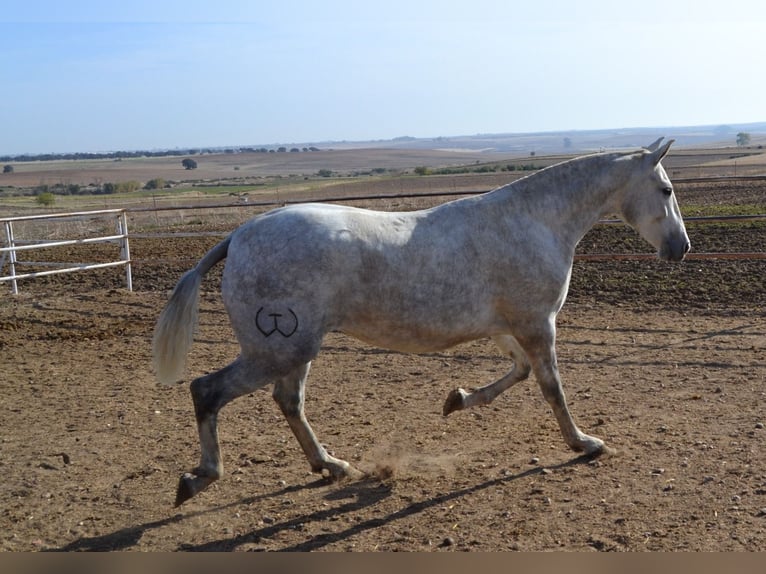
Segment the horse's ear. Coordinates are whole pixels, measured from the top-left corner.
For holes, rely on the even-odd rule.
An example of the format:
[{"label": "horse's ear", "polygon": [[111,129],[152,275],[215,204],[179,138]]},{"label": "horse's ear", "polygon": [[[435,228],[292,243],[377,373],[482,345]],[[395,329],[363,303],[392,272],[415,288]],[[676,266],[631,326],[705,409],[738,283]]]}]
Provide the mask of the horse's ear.
[{"label": "horse's ear", "polygon": [[665,144],[661,147],[654,150],[650,150],[653,163],[656,167],[660,162],[667,154],[671,145],[676,141],[672,139]]},{"label": "horse's ear", "polygon": [[662,136],[652,143],[644,148],[646,149],[650,152],[654,152],[658,149],[660,144],[664,138],[664,136]]}]

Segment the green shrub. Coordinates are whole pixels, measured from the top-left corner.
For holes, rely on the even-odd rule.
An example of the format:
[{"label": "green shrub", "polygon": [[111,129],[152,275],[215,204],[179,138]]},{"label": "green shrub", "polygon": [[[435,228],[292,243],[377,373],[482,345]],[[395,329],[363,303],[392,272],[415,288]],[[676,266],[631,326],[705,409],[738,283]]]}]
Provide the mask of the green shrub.
[{"label": "green shrub", "polygon": [[46,191],[37,195],[36,199],[36,203],[47,208],[55,203],[55,197],[53,193]]}]

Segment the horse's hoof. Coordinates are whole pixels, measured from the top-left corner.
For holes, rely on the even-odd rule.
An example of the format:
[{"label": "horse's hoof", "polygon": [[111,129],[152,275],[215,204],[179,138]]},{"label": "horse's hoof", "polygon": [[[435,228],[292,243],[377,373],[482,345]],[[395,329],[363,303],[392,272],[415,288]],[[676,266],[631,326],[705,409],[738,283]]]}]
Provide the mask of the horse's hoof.
[{"label": "horse's hoof", "polygon": [[179,480],[175,501],[175,507],[179,506],[206,488],[216,479],[211,477],[195,475],[191,473],[184,473]]},{"label": "horse's hoof", "polygon": [[588,441],[573,450],[581,452],[586,456],[594,458],[601,456],[611,455],[616,454],[616,450],[606,445],[602,440],[595,437],[589,437]]},{"label": "horse's hoof", "polygon": [[586,453],[589,457],[590,456],[594,458],[602,456],[611,456],[617,454],[617,450],[602,443],[600,447],[592,452]]},{"label": "horse's hoof", "polygon": [[344,461],[340,461],[337,463],[323,467],[320,471],[323,477],[332,482],[342,482],[348,480],[359,480],[365,477],[367,474],[359,470]]},{"label": "horse's hoof", "polygon": [[459,410],[463,410],[465,407],[465,401],[466,393],[463,389],[459,388],[451,391],[445,401],[443,408],[443,416],[447,416],[453,412]]},{"label": "horse's hoof", "polygon": [[174,506],[177,507],[184,503],[184,502],[193,497],[195,493],[192,488],[191,484],[192,476],[188,474],[185,474],[179,479]]}]

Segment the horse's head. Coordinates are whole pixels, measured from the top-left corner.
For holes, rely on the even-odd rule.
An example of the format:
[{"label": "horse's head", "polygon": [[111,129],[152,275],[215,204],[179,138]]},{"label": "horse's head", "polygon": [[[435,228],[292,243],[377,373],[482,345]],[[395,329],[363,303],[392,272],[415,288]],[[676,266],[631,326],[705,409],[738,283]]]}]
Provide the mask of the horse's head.
[{"label": "horse's head", "polygon": [[690,249],[690,243],[676,199],[672,184],[661,164],[661,160],[667,153],[674,140],[670,140],[662,147],[659,139],[644,150],[631,156],[630,160],[634,165],[633,173],[622,198],[621,213],[625,221],[640,233],[639,234],[658,250],[658,256],[662,259],[672,261],[681,261]]}]

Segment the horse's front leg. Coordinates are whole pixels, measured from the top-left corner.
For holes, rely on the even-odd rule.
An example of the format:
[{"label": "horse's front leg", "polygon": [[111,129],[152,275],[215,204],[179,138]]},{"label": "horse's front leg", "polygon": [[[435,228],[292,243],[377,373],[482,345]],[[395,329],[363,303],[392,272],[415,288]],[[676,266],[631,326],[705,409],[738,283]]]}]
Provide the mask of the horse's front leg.
[{"label": "horse's front leg", "polygon": [[365,474],[353,467],[347,462],[329,455],[324,447],[320,444],[306,418],[304,413],[305,391],[305,382],[309,372],[310,362],[293,371],[290,375],[280,378],[274,385],[273,396],[285,417],[292,431],[304,452],[309,462],[313,472],[321,473],[325,470],[333,481],[348,478],[361,478]]},{"label": "horse's front leg", "polygon": [[520,340],[530,360],[533,371],[543,394],[552,409],[565,441],[569,447],[575,451],[591,455],[596,455],[611,452],[601,439],[585,434],[578,428],[569,411],[563,390],[557,365],[557,359],[555,349],[555,325],[551,324],[541,333]]},{"label": "horse's front leg", "polygon": [[519,382],[527,379],[530,372],[530,366],[525,353],[516,340],[511,335],[505,335],[492,338],[502,351],[511,356],[514,362],[514,367],[507,375],[492,383],[471,391],[467,391],[461,388],[454,389],[448,395],[443,406],[443,415],[446,416],[455,411],[466,409],[478,405],[488,405],[500,394]]}]

